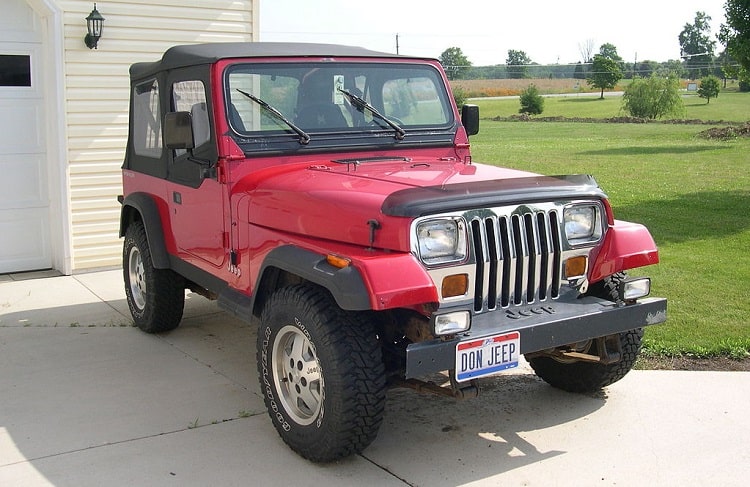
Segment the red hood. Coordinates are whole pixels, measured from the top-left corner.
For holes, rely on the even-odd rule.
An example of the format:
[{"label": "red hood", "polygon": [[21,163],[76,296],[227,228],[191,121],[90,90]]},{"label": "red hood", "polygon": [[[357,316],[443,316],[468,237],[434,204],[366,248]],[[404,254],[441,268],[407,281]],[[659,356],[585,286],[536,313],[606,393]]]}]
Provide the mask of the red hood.
[{"label": "red hood", "polygon": [[312,237],[370,246],[370,227],[367,222],[374,219],[380,224],[374,247],[409,250],[409,223],[411,219],[384,215],[381,209],[385,198],[397,191],[411,188],[444,186],[482,181],[530,177],[531,173],[483,165],[458,163],[454,160],[415,158],[410,160],[382,159],[347,160],[336,162],[329,159],[281,165],[254,172],[234,186],[232,200],[240,220],[245,215],[249,223]]}]

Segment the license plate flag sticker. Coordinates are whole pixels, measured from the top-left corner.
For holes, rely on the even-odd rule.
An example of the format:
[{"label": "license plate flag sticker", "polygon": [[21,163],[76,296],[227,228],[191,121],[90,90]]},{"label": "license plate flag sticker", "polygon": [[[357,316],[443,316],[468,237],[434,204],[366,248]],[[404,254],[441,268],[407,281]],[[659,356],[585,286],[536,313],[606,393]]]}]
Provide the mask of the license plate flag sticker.
[{"label": "license plate flag sticker", "polygon": [[464,381],[493,374],[500,371],[517,367],[519,363],[520,351],[520,332],[511,332],[505,334],[492,336],[470,341],[458,343],[456,347],[456,359],[455,368],[457,381]]}]

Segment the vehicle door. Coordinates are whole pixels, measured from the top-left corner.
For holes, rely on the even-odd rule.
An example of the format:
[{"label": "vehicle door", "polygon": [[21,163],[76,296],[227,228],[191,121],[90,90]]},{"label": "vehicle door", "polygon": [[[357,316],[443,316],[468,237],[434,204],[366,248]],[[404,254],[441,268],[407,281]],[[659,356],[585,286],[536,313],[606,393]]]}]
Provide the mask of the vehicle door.
[{"label": "vehicle door", "polygon": [[194,149],[170,149],[167,180],[167,195],[174,235],[180,257],[208,271],[212,271],[225,265],[228,253],[228,239],[225,233],[225,206],[223,186],[218,180],[216,167],[218,156],[216,139],[214,135],[211,99],[206,90],[209,85],[206,73],[197,68],[178,70],[170,74],[168,81],[170,92],[170,110],[176,112],[187,112],[191,115]]}]

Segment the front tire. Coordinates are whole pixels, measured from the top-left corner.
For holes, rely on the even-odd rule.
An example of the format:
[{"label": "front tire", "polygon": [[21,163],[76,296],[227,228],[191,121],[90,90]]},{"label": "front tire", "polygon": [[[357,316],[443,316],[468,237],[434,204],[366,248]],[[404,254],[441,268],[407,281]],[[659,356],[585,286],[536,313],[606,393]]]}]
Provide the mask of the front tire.
[{"label": "front tire", "polygon": [[264,306],[258,338],[258,370],[265,403],[274,426],[285,443],[301,456],[315,462],[329,462],[362,451],[375,439],[382,420],[385,401],[385,371],[380,348],[374,327],[359,315],[340,310],[328,293],[317,287],[301,285],[279,289]]},{"label": "front tire", "polygon": [[[529,363],[534,370],[536,375],[552,386],[569,392],[588,393],[597,391],[622,379],[633,367],[641,350],[643,334],[643,328],[638,328],[618,334],[622,353],[620,361],[606,365],[590,362],[561,360],[547,356],[540,356],[529,359]],[[619,299],[617,289],[620,281],[626,278],[625,273],[619,273],[606,278],[590,287],[588,294],[615,302]],[[585,353],[593,355],[599,355],[598,344],[595,340],[591,340]]]},{"label": "front tire", "polygon": [[145,229],[142,222],[137,221],[130,224],[125,234],[123,249],[123,274],[127,302],[135,324],[143,331],[150,333],[170,331],[179,325],[184,310],[185,288],[184,279],[170,269],[156,269],[153,265]]}]

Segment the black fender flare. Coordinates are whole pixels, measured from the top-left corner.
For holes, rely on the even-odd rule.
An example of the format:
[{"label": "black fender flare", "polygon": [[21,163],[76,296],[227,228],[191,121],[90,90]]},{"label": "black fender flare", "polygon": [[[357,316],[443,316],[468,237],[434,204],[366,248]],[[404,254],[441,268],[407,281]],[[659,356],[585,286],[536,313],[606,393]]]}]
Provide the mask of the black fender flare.
[{"label": "black fender flare", "polygon": [[143,223],[145,230],[154,267],[158,269],[165,269],[170,268],[170,264],[169,255],[167,251],[163,233],[163,227],[157,204],[153,197],[147,193],[138,192],[130,194],[123,199],[120,220],[119,236],[123,238],[129,224],[138,219],[135,214],[140,215],[140,219]]},{"label": "black fender flare", "polygon": [[335,300],[340,308],[347,310],[371,310],[370,295],[362,275],[355,267],[349,266],[342,268],[335,267],[328,263],[325,256],[315,252],[291,245],[286,245],[274,249],[266,256],[259,272],[258,291],[256,298],[262,289],[266,287],[265,279],[269,274],[269,270],[275,268],[298,276],[328,290]]}]

